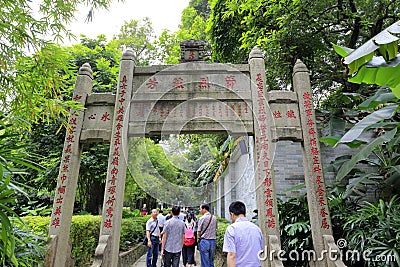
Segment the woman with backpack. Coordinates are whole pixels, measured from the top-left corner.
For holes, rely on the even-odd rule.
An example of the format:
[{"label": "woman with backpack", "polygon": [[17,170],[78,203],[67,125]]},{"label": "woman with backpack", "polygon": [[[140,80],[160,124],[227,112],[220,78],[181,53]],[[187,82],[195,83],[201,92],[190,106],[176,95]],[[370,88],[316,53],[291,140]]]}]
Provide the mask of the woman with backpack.
[{"label": "woman with backpack", "polygon": [[182,255],[183,263],[184,267],[192,267],[195,263],[194,256],[196,243],[196,239],[194,234],[195,232],[196,223],[193,217],[190,213],[188,213],[185,220],[185,227],[186,229],[184,243],[182,251]]}]

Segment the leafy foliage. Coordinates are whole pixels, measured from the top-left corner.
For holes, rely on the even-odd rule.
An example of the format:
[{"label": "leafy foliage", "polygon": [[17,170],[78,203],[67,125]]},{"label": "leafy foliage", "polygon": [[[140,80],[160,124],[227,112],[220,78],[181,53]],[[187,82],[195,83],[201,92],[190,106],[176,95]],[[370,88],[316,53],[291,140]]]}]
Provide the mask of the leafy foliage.
[{"label": "leafy foliage", "polygon": [[[29,262],[29,256],[17,258],[16,254],[19,250],[19,246],[29,240],[21,240],[17,237],[23,237],[20,231],[14,228],[14,224],[12,218],[18,219],[19,217],[10,207],[15,201],[15,193],[18,192],[22,194],[26,194],[24,192],[14,178],[22,175],[26,173],[27,169],[39,169],[40,167],[32,161],[33,157],[25,151],[25,146],[22,145],[20,138],[17,134],[12,133],[12,125],[7,123],[8,119],[2,115],[0,118],[0,223],[1,234],[0,241],[0,260],[3,266],[7,263],[11,263],[17,267],[20,261],[22,266],[25,260]],[[34,254],[32,254],[32,259],[36,258]]]},{"label": "leafy foliage", "polygon": [[15,120],[22,122],[17,125],[29,127],[29,123],[49,122],[59,117],[66,117],[69,113],[69,108],[78,108],[76,102],[68,98],[72,88],[71,83],[77,69],[70,64],[70,57],[63,48],[55,45],[47,45],[32,56],[19,57],[16,62],[14,68],[14,77],[8,86],[12,86],[12,91],[8,91],[7,86],[2,96],[5,97],[3,110],[15,117]]},{"label": "leafy foliage", "polygon": [[[387,89],[382,88],[376,92],[376,94],[362,102],[354,111],[362,111],[364,116],[349,130],[343,135],[330,136],[320,139],[321,142],[325,142],[333,146],[337,146],[341,143],[358,150],[343,158],[344,160],[337,159],[334,163],[334,167],[336,174],[336,180],[347,186],[345,197],[353,195],[364,195],[368,188],[374,187],[377,194],[381,197],[386,199],[400,192],[399,179],[400,175],[398,166],[399,162],[399,158],[397,154],[399,150],[398,116],[397,113],[398,105],[396,104],[397,100]],[[344,132],[346,125],[343,119],[336,118],[337,121],[341,121],[341,126]],[[366,133],[371,133],[370,140],[366,142],[363,136]],[[338,123],[329,125],[338,129]],[[365,164],[373,168],[365,168]],[[361,168],[360,164],[364,164],[364,168]],[[348,180],[348,184],[344,183]]]},{"label": "leafy foliage", "polygon": [[209,36],[214,52],[214,60],[224,62],[241,62],[246,59],[248,54],[253,47],[257,46],[265,52],[267,83],[270,89],[286,89],[290,87],[291,81],[291,73],[296,60],[300,59],[307,65],[311,72],[310,76],[315,98],[319,102],[324,100],[332,93],[337,90],[353,93],[364,93],[364,88],[347,82],[344,72],[340,71],[343,67],[341,61],[333,51],[331,43],[353,48],[375,35],[399,18],[399,1],[380,0],[376,1],[355,1],[351,0],[339,1],[294,1],[248,0],[244,1],[230,0],[212,0],[211,5],[212,11],[208,27]]},{"label": "leafy foliage", "polygon": [[209,143],[207,143],[210,150],[213,156],[213,157],[200,166],[197,170],[198,175],[196,183],[197,185],[202,186],[218,179],[218,178],[225,170],[228,166],[229,161],[230,157],[238,143],[232,136],[228,136],[224,142],[221,146],[213,146]]},{"label": "leafy foliage", "polygon": [[[177,32],[171,32],[165,29],[154,43],[156,47],[155,58],[162,63],[171,64],[175,64],[179,63],[180,57],[180,42],[191,39],[195,39],[205,41],[207,40],[206,29],[208,23],[207,20],[210,14],[210,8],[207,0],[191,0],[188,7],[182,10],[181,23]],[[206,50],[210,53],[210,48],[206,46]],[[210,55],[206,55],[206,57]]]},{"label": "leafy foliage", "polygon": [[[93,85],[92,92],[116,92],[117,79],[119,70],[119,64],[121,57],[121,51],[119,48],[119,44],[115,40],[107,43],[106,37],[104,35],[100,35],[95,39],[91,39],[81,35],[81,43],[74,45],[71,47],[66,48],[67,52],[71,55],[71,61],[74,65],[76,69],[80,68],[84,63],[89,63],[93,72]],[[69,83],[73,83],[72,79]]]},{"label": "leafy foliage", "polygon": [[[343,57],[344,57],[344,64],[348,66],[349,81],[355,83],[360,83],[364,82],[370,84],[376,84],[381,86],[385,85],[389,86],[396,97],[400,98],[400,79],[398,73],[400,73],[400,57],[398,54],[398,42],[399,38],[395,35],[400,33],[400,21],[397,21],[358,48],[354,50],[334,45],[335,51]],[[376,50],[379,56],[374,56]]]},{"label": "leafy foliage", "polygon": [[[387,202],[380,200],[377,204],[368,203],[354,214],[348,217],[344,225],[344,229],[346,234],[346,239],[349,243],[348,245],[349,249],[361,251],[366,251],[367,249],[371,252],[367,255],[371,261],[364,262],[365,266],[400,266],[400,241],[398,229],[400,229],[400,202],[398,197],[395,196]],[[373,259],[386,259],[386,261],[374,262]],[[365,259],[359,259],[362,261]]]},{"label": "leafy foliage", "polygon": [[10,260],[6,261],[5,266],[20,266],[24,267],[39,266],[43,262],[44,254],[45,254],[46,240],[43,236],[38,235],[34,233],[24,225],[19,225],[13,227],[13,232],[15,239],[15,251],[14,251],[16,259],[18,259],[18,264],[16,264]]},{"label": "leafy foliage", "polygon": [[[347,266],[398,266],[399,256],[399,234],[397,230],[399,227],[399,214],[400,210],[398,197],[394,197],[388,201],[380,200],[377,204],[366,203],[361,206],[355,201],[350,199],[344,199],[341,192],[335,187],[328,196],[328,201],[330,210],[333,229],[333,234],[336,240],[343,238],[348,242],[347,247],[342,248],[343,258],[346,262]],[[300,256],[302,251],[312,249],[312,241],[310,224],[308,214],[307,202],[304,197],[292,198],[285,202],[278,201],[279,209],[282,249],[287,252],[292,251],[298,251]],[[361,254],[368,255],[370,261],[364,261],[361,257],[357,258],[345,257],[348,250],[357,251]],[[285,262],[285,266],[306,266],[308,262],[302,261],[293,261],[290,259]],[[387,261],[372,261],[380,259],[388,259],[389,260]]]},{"label": "leafy foliage", "polygon": [[[101,221],[101,216],[83,215],[72,216],[71,233],[70,235],[72,248],[72,254],[76,259],[76,266],[86,266],[92,262],[98,239]],[[130,245],[134,244],[138,241],[140,241],[144,234],[145,224],[149,216],[139,217],[123,218],[122,221],[120,245],[121,249],[127,249]],[[32,230],[35,234],[47,239],[49,221],[51,217],[27,216],[22,218],[27,227]],[[44,260],[42,254],[41,263]]]},{"label": "leafy foliage", "polygon": [[[47,121],[65,115],[73,102],[65,102],[62,95],[68,90],[68,78],[71,74],[70,66],[67,62],[69,56],[57,46],[51,45],[51,41],[60,41],[65,37],[69,38],[73,37],[67,29],[67,25],[74,17],[76,7],[81,1],[74,0],[58,1],[33,1],[20,0],[14,1],[4,0],[0,8],[0,19],[2,23],[0,29],[0,86],[2,90],[0,97],[1,110],[8,113],[17,118],[23,120],[15,127],[29,127],[29,122]],[[93,9],[107,7],[112,0],[86,0],[85,5],[91,5]],[[37,53],[33,60],[29,59],[32,53]]]},{"label": "leafy foliage", "polygon": [[149,65],[152,61],[155,52],[155,48],[153,44],[155,37],[154,31],[152,27],[151,22],[149,18],[145,18],[141,21],[135,20],[131,20],[125,23],[121,28],[119,33],[114,36],[120,46],[130,47],[133,51],[135,56],[135,60],[137,65]]},{"label": "leafy foliage", "polygon": [[[278,207],[280,224],[281,246],[282,250],[289,252],[290,251],[297,251],[301,256],[301,251],[312,249],[312,243],[310,221],[309,222],[308,209],[307,202],[304,196],[301,198],[292,198],[285,202],[278,198]],[[290,262],[290,266],[303,266],[304,262],[300,261],[298,262]]]},{"label": "leafy foliage", "polygon": [[[368,144],[364,145],[351,159],[342,165],[337,174],[337,179],[340,181],[348,175],[355,167],[358,162],[365,160],[369,163],[378,167],[377,173],[372,173],[364,174],[358,170],[349,185],[346,196],[350,195],[352,191],[357,191],[369,183],[377,184],[380,191],[389,197],[395,193],[400,192],[399,181],[400,174],[397,166],[398,162],[397,152],[399,140],[397,129],[399,125],[397,117],[398,109],[397,101],[400,94],[397,88],[400,80],[396,81],[397,77],[400,72],[396,69],[398,54],[398,38],[394,35],[400,32],[400,22],[396,22],[390,26],[364,44],[356,50],[352,50],[345,47],[334,46],[337,53],[344,57],[344,63],[348,65],[349,74],[350,76],[349,81],[359,83],[363,82],[372,84],[385,85],[389,86],[393,94],[388,93],[381,89],[377,91],[375,95],[360,104],[357,110],[373,110],[370,114],[354,125],[343,137],[335,138],[329,137],[326,141],[331,144],[345,143],[355,146],[363,144],[357,140],[361,133],[369,129],[380,128],[382,132],[389,130],[386,134],[376,137]],[[376,50],[381,55],[378,57],[373,57]],[[374,64],[378,61],[384,61],[386,64]],[[376,158],[371,157],[372,153]],[[331,140],[336,138],[336,142]],[[386,105],[383,107],[379,105]]]}]

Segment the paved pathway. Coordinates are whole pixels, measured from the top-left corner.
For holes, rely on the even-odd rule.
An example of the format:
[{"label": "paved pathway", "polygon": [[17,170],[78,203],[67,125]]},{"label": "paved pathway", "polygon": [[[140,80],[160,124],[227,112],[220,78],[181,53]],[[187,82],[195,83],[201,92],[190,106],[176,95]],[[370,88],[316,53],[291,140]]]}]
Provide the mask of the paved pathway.
[{"label": "paved pathway", "polygon": [[[135,263],[134,263],[132,267],[146,267],[146,254],[145,254]],[[198,250],[196,248],[195,253],[195,255],[196,267],[201,267],[200,256],[200,254]],[[161,265],[161,260],[159,259],[157,263],[157,266],[160,267]],[[180,267],[183,267],[182,259],[181,257],[180,263]]]}]

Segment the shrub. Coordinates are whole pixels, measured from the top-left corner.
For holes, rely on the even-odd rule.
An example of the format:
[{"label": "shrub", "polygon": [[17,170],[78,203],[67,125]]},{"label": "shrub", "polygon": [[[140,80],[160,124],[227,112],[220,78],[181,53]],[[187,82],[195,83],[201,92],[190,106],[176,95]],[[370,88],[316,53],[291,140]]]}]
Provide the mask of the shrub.
[{"label": "shrub", "polygon": [[[14,226],[12,231],[14,236],[14,249],[15,257],[18,263],[18,266],[27,267],[36,266],[40,266],[43,261],[45,250],[44,252],[44,248],[46,243],[46,238],[39,235],[33,233],[33,231],[26,226],[22,225],[20,221],[15,221]],[[3,266],[16,266],[10,259],[6,259]]]},{"label": "shrub", "polygon": [[[369,203],[347,218],[344,224],[345,238],[348,243],[348,249],[362,253],[369,249],[370,253],[367,259],[372,259],[365,261],[361,256],[360,260],[364,266],[400,266],[400,201],[399,197],[394,196],[390,201],[386,202],[382,200],[375,204]],[[354,260],[350,263],[355,264]]]},{"label": "shrub", "polygon": [[[86,266],[92,262],[95,250],[98,243],[101,220],[101,216],[85,215],[72,216],[72,221],[70,234],[70,238],[72,246],[72,254],[76,259],[76,266]],[[120,244],[121,250],[126,250],[133,243],[138,243],[143,237],[145,233],[145,224],[148,218],[146,217],[135,217],[122,219]],[[48,232],[50,217],[30,216],[21,218],[25,224],[36,234],[45,238],[48,236]],[[44,261],[44,257],[40,260]]]},{"label": "shrub", "polygon": [[79,215],[77,216],[73,216],[72,221],[70,233],[70,238],[72,246],[72,255],[76,258],[76,262],[81,266],[83,266],[79,264],[91,262],[98,242],[101,220],[101,216],[85,215]]},{"label": "shrub", "polygon": [[140,243],[142,241],[145,234],[145,225],[148,218],[144,217],[134,217],[132,218],[126,218],[122,219],[122,224],[120,242],[120,249],[123,250],[127,250],[131,245]]},{"label": "shrub", "polygon": [[216,235],[216,250],[220,252],[222,252],[224,237],[226,229],[230,224],[227,220],[223,220],[219,219],[218,222],[218,227]]},{"label": "shrub", "polygon": [[[296,251],[301,254],[302,251],[307,249],[312,249],[312,243],[311,230],[307,202],[305,196],[297,198],[292,198],[285,202],[279,199],[278,199],[280,227],[281,241],[281,249],[286,252],[292,251]],[[300,266],[304,266],[306,262],[304,261],[293,261],[289,260],[285,262],[285,266]]]}]

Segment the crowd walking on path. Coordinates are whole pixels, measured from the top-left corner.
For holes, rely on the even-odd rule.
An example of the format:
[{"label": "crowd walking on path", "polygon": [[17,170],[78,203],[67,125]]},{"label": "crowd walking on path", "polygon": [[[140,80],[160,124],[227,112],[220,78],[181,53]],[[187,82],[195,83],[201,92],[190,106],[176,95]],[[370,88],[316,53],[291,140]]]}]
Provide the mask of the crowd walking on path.
[{"label": "crowd walking on path", "polygon": [[[199,213],[203,216],[198,220],[193,209],[189,209],[186,214],[177,206],[172,207],[171,215],[164,216],[162,210],[158,211],[154,208],[151,212],[151,218],[147,221],[146,226],[147,245],[146,264],[147,267],[157,267],[157,263],[159,254],[161,259],[161,267],[179,267],[181,256],[184,267],[189,267],[198,266],[195,259],[196,245],[199,251],[201,267],[214,267],[214,259],[216,251],[216,239],[218,224],[216,216],[210,213],[210,207],[207,203],[199,206]],[[263,236],[260,228],[246,217],[246,207],[244,203],[239,201],[235,201],[228,207],[232,222],[227,228],[224,235],[223,252],[227,254],[227,267],[261,267],[261,262],[258,255],[264,248]]]}]

